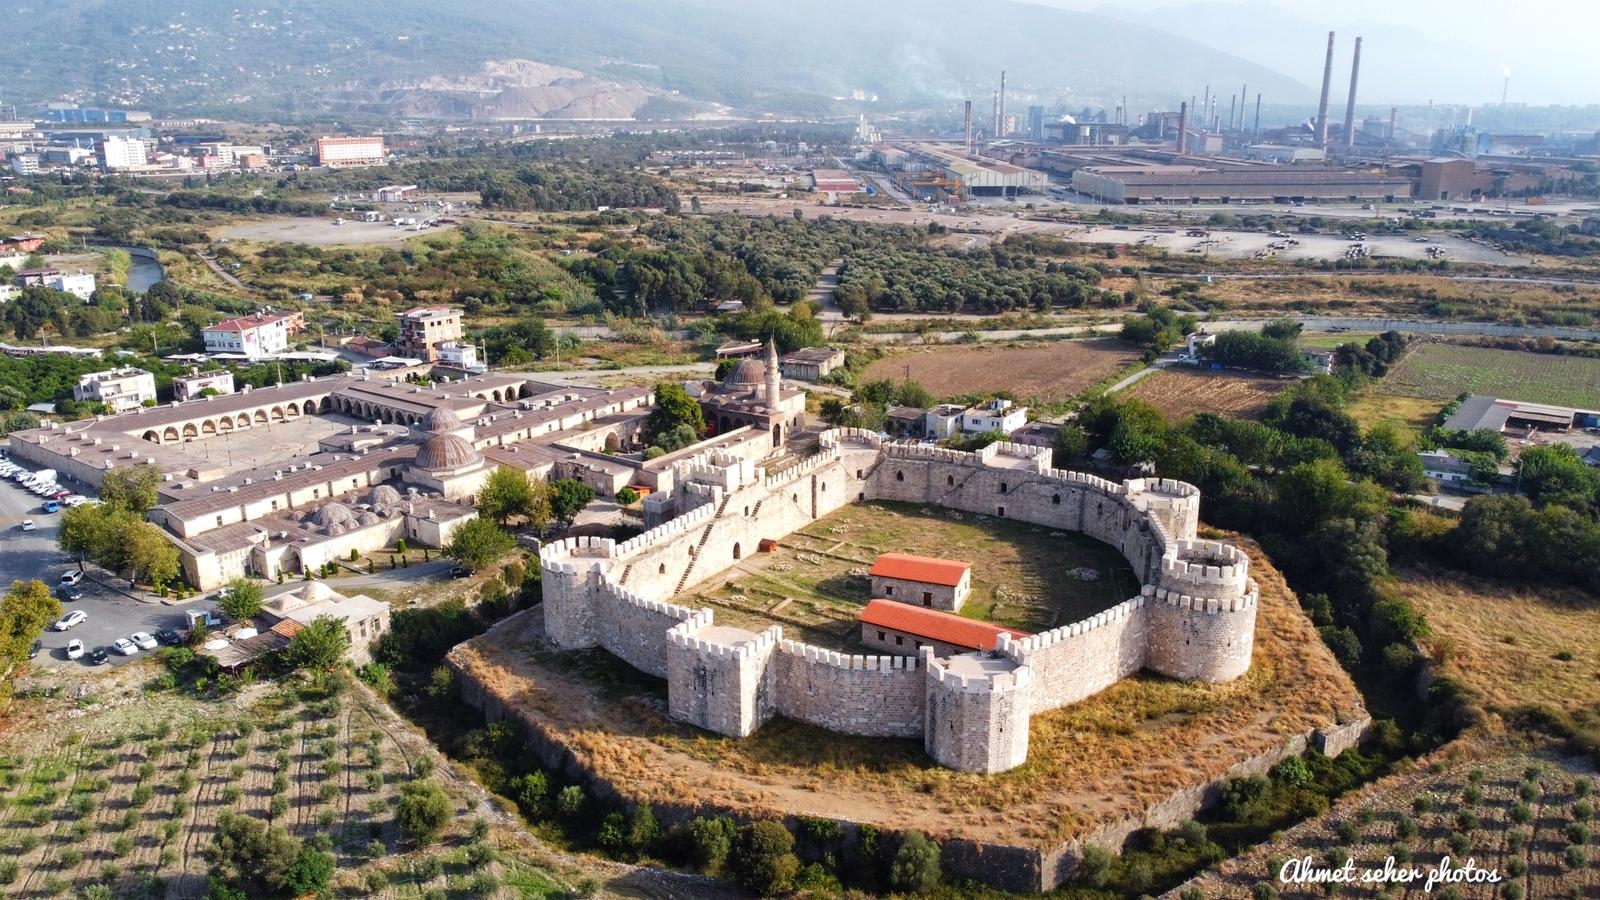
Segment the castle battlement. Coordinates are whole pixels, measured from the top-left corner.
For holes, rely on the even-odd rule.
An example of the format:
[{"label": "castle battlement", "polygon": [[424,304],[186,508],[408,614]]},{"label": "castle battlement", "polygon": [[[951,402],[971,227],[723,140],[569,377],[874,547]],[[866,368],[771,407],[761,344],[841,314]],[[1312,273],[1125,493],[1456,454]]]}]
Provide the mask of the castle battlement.
[{"label": "castle battlement", "polygon": [[910,657],[879,655],[860,655],[844,654],[796,641],[786,640],[779,645],[779,652],[804,659],[807,662],[846,670],[859,671],[904,672],[918,670],[918,659]]},{"label": "castle battlement", "polygon": [[[681,480],[660,506],[692,509],[626,542],[587,537],[554,542],[541,549],[546,636],[564,650],[601,646],[638,669],[668,678],[669,715],[721,734],[744,737],[775,715],[858,736],[922,737],[933,760],[963,771],[998,773],[1026,761],[1029,716],[1084,699],[1143,669],[1186,680],[1221,682],[1242,676],[1250,667],[1258,593],[1245,551],[1223,542],[1196,540],[1200,492],[1172,479],[1139,478],[1117,483],[1089,474],[1048,467],[1049,450],[1003,442],[969,453],[909,442],[887,442],[862,429],[837,429],[820,435],[822,451],[779,473],[756,478],[751,462],[718,467],[715,454],[689,460],[678,471],[713,474],[712,483]],[[789,639],[775,626],[759,635],[714,625],[713,613],[669,602],[676,591],[719,574],[751,553],[857,500],[878,498],[937,506],[1093,536],[1116,548],[1146,583],[1137,595],[1085,619],[1023,638],[999,637],[995,650],[936,659],[926,646],[918,658],[840,653]]]}]

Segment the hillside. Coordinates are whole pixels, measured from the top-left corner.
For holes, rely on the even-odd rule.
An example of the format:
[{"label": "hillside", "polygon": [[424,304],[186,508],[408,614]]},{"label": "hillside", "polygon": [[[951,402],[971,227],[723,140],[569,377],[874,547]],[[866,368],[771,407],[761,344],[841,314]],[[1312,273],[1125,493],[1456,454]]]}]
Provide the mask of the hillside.
[{"label": "hillside", "polygon": [[1126,93],[1137,109],[1191,94],[1204,82],[1248,81],[1284,98],[1309,96],[1309,88],[1267,69],[1179,37],[1110,18],[997,0],[978,6],[953,0],[884,0],[873,5],[821,0],[800,5],[772,0],[596,0],[577,11],[561,0],[459,0],[443,3],[403,0],[377,5],[351,0],[291,0],[256,10],[206,4],[184,10],[146,0],[68,0],[48,5],[29,0],[12,18],[27,23],[21,56],[11,66],[3,100],[18,103],[63,99],[176,112],[287,117],[352,112],[443,117],[554,116],[609,118],[631,115],[647,105],[681,114],[727,106],[742,112],[850,112],[863,106],[840,98],[879,98],[877,109],[972,99],[984,110],[1001,68],[1010,70],[1011,108],[1063,102],[1070,108],[1113,103]]}]

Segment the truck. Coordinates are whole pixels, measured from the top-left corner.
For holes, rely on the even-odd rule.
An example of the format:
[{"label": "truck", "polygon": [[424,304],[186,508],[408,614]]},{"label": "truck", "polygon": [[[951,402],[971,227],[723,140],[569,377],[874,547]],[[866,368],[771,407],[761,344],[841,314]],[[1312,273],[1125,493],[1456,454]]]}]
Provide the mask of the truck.
[{"label": "truck", "polygon": [[188,629],[192,630],[198,625],[209,627],[214,627],[222,624],[222,618],[216,609],[209,608],[207,609],[190,609],[185,611]]}]

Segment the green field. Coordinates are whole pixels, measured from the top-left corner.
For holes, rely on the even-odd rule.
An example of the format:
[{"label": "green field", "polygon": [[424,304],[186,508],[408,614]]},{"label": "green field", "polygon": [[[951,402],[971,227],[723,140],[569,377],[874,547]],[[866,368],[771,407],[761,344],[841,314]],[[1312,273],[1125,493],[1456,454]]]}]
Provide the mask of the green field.
[{"label": "green field", "polygon": [[1428,343],[1415,349],[1373,389],[1378,393],[1445,401],[1465,392],[1528,402],[1591,408],[1600,407],[1600,360],[1558,355]]}]

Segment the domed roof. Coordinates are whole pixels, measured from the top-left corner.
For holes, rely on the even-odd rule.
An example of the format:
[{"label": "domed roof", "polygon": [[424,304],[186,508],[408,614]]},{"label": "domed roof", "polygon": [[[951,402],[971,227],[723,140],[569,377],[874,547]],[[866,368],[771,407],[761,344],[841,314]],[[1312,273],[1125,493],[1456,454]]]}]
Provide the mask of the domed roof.
[{"label": "domed roof", "polygon": [[457,414],[452,410],[446,407],[439,407],[432,410],[422,419],[420,426],[423,430],[434,433],[453,431],[462,427],[463,423]]},{"label": "domed roof", "polygon": [[336,593],[330,587],[319,581],[313,581],[301,588],[298,593],[302,600],[309,603],[321,602],[332,599]]},{"label": "domed roof", "polygon": [[324,528],[328,528],[338,525],[347,525],[355,521],[355,516],[352,510],[341,502],[334,501],[326,504],[311,513],[308,520],[311,525]]},{"label": "domed roof", "polygon": [[446,433],[435,434],[423,442],[414,460],[414,465],[419,468],[430,471],[458,469],[481,461],[481,457],[469,442],[458,436]]},{"label": "domed roof", "polygon": [[399,504],[402,499],[400,493],[393,487],[383,483],[372,488],[367,495],[366,501],[374,510],[381,510]]},{"label": "domed roof", "polygon": [[750,386],[763,384],[765,380],[765,367],[759,360],[748,358],[739,362],[725,377],[723,382],[724,386]]}]

